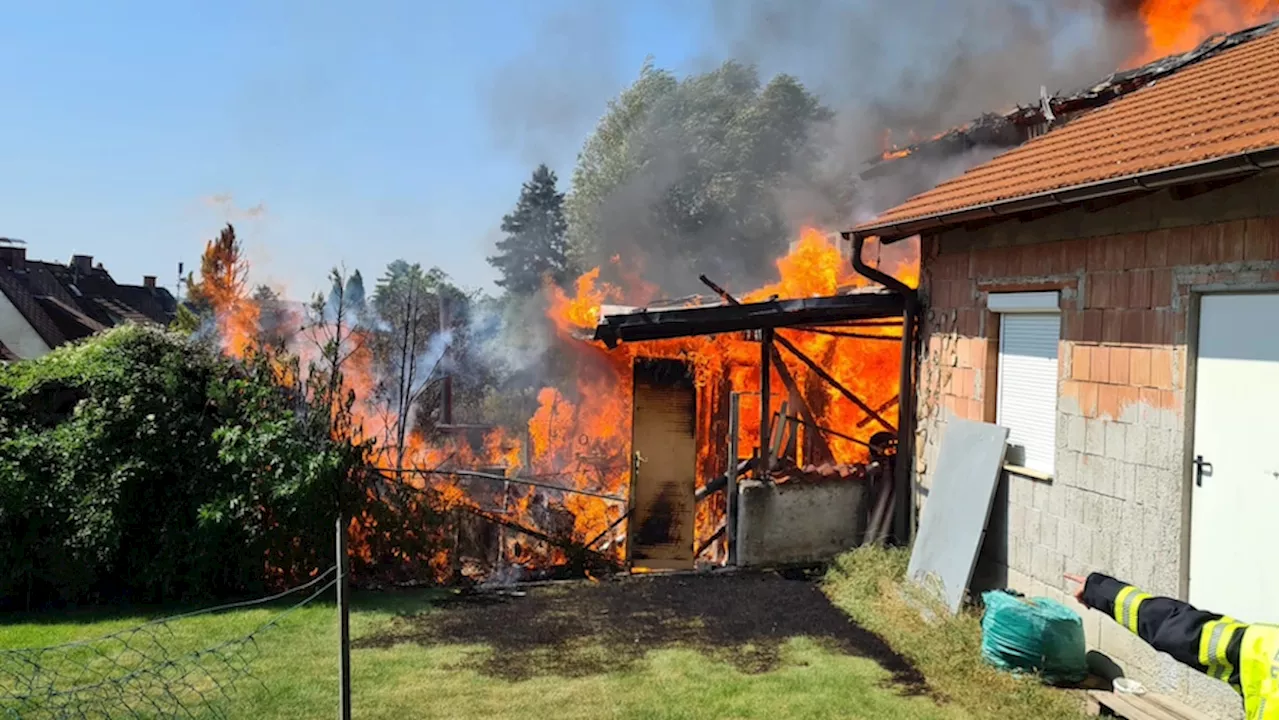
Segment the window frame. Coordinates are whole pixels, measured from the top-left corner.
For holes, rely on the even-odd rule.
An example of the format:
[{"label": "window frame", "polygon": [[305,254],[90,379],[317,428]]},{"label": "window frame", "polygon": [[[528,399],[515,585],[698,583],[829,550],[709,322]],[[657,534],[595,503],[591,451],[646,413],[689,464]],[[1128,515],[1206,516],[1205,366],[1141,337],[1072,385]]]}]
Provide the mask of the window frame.
[{"label": "window frame", "polygon": [[[1054,440],[1048,451],[1050,465],[1048,469],[1034,465],[1006,463],[1006,470],[1037,480],[1052,481],[1057,469],[1056,451],[1060,394],[1058,385],[1061,369],[1062,316],[1059,304],[1060,294],[1058,290],[1026,292],[989,292],[987,296],[987,310],[994,314],[999,327],[994,355],[994,375],[993,422],[1001,425],[1005,383],[1001,381],[1003,375],[1009,368],[1004,359],[1008,334],[1005,322],[1007,315],[1030,315],[1053,317],[1057,322],[1057,339],[1054,352],[1055,364],[1053,388],[1053,402],[1049,420]],[[1024,455],[1022,462],[1027,463]]]}]

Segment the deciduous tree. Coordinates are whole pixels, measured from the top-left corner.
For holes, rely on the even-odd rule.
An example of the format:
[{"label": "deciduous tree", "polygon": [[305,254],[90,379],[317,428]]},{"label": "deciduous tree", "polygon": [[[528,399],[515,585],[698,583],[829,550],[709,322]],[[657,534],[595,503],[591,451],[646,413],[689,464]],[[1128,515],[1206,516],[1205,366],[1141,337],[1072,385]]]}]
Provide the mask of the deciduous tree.
[{"label": "deciduous tree", "polygon": [[636,81],[609,104],[607,111],[581,152],[573,176],[573,191],[566,201],[569,243],[575,260],[583,266],[601,265],[617,254],[625,270],[643,262],[646,276],[662,283],[668,291],[695,292],[703,289],[696,279],[701,272],[742,282],[757,282],[773,277],[773,259],[784,253],[799,224],[823,220],[800,207],[848,208],[847,188],[824,177],[821,145],[811,141],[815,132],[832,118],[832,114],[792,76],[778,75],[762,86],[755,68],[729,61],[713,71],[680,79],[647,61]]}]

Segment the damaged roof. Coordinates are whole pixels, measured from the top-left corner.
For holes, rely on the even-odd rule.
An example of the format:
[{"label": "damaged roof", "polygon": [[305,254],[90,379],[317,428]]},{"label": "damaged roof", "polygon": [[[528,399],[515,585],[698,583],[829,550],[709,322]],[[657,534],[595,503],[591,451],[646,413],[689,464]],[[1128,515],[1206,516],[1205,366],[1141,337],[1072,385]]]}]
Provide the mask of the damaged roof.
[{"label": "damaged roof", "polygon": [[1275,21],[1233,33],[1214,35],[1189,51],[1167,56],[1135,68],[1115,72],[1092,85],[1072,91],[1044,94],[1036,102],[1018,106],[1008,111],[987,113],[972,121],[938,134],[931,138],[883,153],[867,160],[869,167],[860,175],[866,179],[894,172],[899,165],[923,158],[933,159],[953,156],[977,147],[1013,148],[1045,130],[1060,126],[1083,113],[1098,108],[1190,66],[1269,33],[1277,27]]},{"label": "damaged roof", "polygon": [[1132,190],[1136,191],[1212,174],[1223,177],[1275,166],[1280,127],[1277,36],[1275,22],[1233,37],[1245,39],[1195,64],[1182,63],[1179,70],[974,168],[887,211],[854,229],[859,236],[879,235],[888,239],[903,237],[933,227]]}]

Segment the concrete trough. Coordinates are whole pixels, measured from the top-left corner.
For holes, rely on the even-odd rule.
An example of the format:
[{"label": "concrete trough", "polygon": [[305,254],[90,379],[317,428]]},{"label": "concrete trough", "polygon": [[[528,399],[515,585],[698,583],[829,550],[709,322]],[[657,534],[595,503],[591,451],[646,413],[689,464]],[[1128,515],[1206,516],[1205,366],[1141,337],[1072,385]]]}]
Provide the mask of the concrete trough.
[{"label": "concrete trough", "polygon": [[834,479],[812,482],[767,483],[754,480],[742,480],[738,485],[737,559],[740,566],[771,566],[825,561],[846,550],[861,544],[867,525],[869,494],[866,480]]}]

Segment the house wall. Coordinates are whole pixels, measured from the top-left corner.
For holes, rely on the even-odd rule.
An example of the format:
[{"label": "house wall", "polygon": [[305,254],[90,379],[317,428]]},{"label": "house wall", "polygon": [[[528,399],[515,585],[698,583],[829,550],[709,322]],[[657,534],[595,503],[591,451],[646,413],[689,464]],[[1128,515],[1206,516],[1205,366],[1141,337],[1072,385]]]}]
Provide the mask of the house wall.
[{"label": "house wall", "polygon": [[5,294],[0,291],[0,338],[7,347],[23,359],[30,359],[44,355],[50,351],[49,347]]},{"label": "house wall", "polygon": [[[922,294],[926,301],[919,380],[915,476],[924,503],[945,419],[952,416],[994,422],[999,321],[986,308],[988,292],[1059,290],[1062,328],[1059,350],[1059,393],[1054,477],[1048,481],[1007,474],[998,492],[975,579],[977,585],[1009,587],[1070,602],[1062,574],[1102,571],[1163,595],[1186,598],[1190,486],[1190,415],[1187,409],[1188,327],[1193,327],[1192,290],[1275,288],[1277,281],[1277,175],[1270,170],[1251,179],[1189,197],[1162,192],[1108,207],[1079,208],[1025,221],[1012,220],[974,230],[954,230],[922,239]],[[1156,653],[1110,621],[1077,605],[1085,619],[1088,643],[1120,662],[1129,674],[1213,713],[1239,714],[1239,699],[1229,688]]]}]

